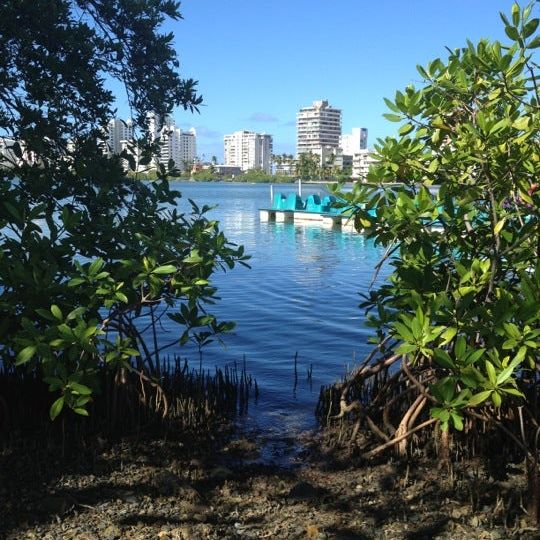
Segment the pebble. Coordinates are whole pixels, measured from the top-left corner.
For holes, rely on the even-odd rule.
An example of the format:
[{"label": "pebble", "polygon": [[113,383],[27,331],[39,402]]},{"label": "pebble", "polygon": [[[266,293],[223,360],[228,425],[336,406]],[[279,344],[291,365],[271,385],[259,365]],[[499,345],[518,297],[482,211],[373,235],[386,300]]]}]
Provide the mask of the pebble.
[{"label": "pebble", "polygon": [[103,540],[115,540],[119,539],[122,535],[122,533],[121,529],[117,526],[113,525],[110,525],[105,528],[101,534]]}]

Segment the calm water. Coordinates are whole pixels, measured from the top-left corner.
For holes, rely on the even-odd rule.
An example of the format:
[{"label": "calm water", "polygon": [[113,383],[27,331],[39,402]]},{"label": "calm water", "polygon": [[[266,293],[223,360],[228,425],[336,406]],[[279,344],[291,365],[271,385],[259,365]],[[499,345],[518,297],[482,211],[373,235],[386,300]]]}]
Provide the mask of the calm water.
[{"label": "calm water", "polygon": [[[256,377],[260,390],[258,403],[252,403],[245,421],[248,427],[261,428],[270,433],[285,433],[312,427],[314,423],[314,410],[320,387],[340,378],[356,358],[361,359],[369,349],[366,342],[370,332],[363,324],[363,311],[358,308],[360,292],[366,291],[370,283],[375,265],[383,253],[361,235],[309,226],[260,222],[258,208],[269,206],[270,190],[269,185],[174,183],[173,187],[182,192],[183,198],[192,198],[199,204],[220,204],[210,215],[221,222],[221,226],[230,240],[243,245],[251,256],[251,269],[240,267],[226,273],[217,273],[214,280],[222,299],[213,312],[221,318],[238,322],[235,332],[225,337],[226,347],[214,343],[205,349],[203,360],[205,369],[241,361],[245,355],[248,372]],[[198,365],[197,354],[187,347],[175,351],[188,358],[193,366]],[[324,186],[303,186],[303,197],[311,193],[324,193]],[[294,386],[294,354],[298,352],[298,386]],[[291,193],[295,186],[274,186],[275,191]],[[173,331],[175,324],[169,321],[163,329]],[[313,367],[311,384],[307,379],[307,370]],[[172,339],[170,334],[162,338]]]}]

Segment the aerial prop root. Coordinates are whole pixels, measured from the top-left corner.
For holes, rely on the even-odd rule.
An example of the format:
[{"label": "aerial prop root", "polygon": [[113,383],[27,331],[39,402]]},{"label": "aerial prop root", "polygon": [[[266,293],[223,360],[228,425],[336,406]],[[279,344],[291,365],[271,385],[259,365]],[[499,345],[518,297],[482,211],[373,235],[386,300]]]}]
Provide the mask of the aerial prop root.
[{"label": "aerial prop root", "polygon": [[361,404],[359,400],[355,400],[348,404],[348,395],[350,390],[353,385],[361,384],[368,378],[376,375],[389,367],[400,359],[401,355],[393,355],[389,357],[381,359],[372,365],[364,365],[353,374],[352,377],[341,385],[340,406],[340,410],[338,414],[329,418],[334,419],[339,419],[343,417],[354,410],[358,410],[362,408]]},{"label": "aerial prop root", "polygon": [[168,400],[162,386],[142,372],[129,365],[126,365],[128,370],[138,376],[141,383],[141,390],[142,398],[146,403],[146,393],[144,387],[144,381],[153,388],[154,388],[156,393],[155,408],[155,413],[162,409],[161,417],[164,418],[168,415],[169,407]]}]

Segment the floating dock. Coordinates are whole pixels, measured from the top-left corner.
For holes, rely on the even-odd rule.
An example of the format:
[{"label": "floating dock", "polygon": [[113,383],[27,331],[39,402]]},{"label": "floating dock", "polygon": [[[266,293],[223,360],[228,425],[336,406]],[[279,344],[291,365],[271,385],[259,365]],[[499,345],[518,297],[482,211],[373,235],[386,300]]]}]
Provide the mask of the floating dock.
[{"label": "floating dock", "polygon": [[355,231],[354,226],[354,222],[348,214],[347,209],[336,207],[337,198],[333,196],[326,196],[322,199],[317,195],[309,195],[305,201],[297,194],[290,194],[286,197],[280,193],[276,193],[273,198],[272,207],[260,209],[259,213],[261,222],[275,221],[276,222],[291,222],[303,224],[316,224],[328,228],[338,228],[344,230]]}]

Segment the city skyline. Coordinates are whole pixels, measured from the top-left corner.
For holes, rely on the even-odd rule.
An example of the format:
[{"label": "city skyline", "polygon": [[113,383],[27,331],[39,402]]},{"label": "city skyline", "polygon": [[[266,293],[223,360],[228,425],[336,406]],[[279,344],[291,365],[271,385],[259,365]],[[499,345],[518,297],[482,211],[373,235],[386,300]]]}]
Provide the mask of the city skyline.
[{"label": "city skyline", "polygon": [[[256,10],[247,0],[231,0],[226,3],[216,3],[209,0],[183,0],[181,7],[183,20],[166,22],[163,30],[173,32],[175,46],[180,56],[182,76],[197,79],[204,101],[199,115],[176,109],[174,115],[180,128],[196,127],[198,137],[198,153],[209,159],[213,155],[223,160],[223,135],[239,130],[271,133],[274,137],[275,153],[295,153],[296,112],[316,99],[327,100],[343,112],[343,132],[350,132],[352,127],[365,126],[370,130],[370,147],[381,137],[395,133],[396,125],[386,121],[382,116],[387,111],[382,98],[391,98],[409,84],[422,85],[421,77],[416,70],[417,63],[423,65],[437,57],[446,57],[445,45],[451,48],[466,46],[466,38],[476,41],[481,37],[507,41],[498,11],[509,13],[512,2],[508,0],[457,0],[453,2],[434,2],[426,0],[414,0],[413,5],[395,0],[383,0],[377,4],[344,0],[331,6],[319,0],[287,2],[283,0],[259,3]],[[118,115],[129,118],[129,112],[120,98],[118,106]],[[121,88],[115,88],[115,94],[121,95]]]}]

